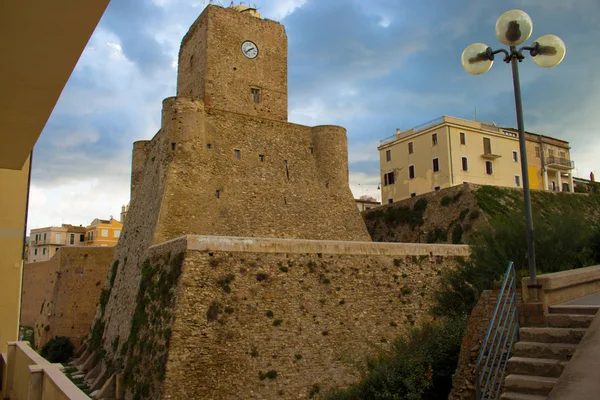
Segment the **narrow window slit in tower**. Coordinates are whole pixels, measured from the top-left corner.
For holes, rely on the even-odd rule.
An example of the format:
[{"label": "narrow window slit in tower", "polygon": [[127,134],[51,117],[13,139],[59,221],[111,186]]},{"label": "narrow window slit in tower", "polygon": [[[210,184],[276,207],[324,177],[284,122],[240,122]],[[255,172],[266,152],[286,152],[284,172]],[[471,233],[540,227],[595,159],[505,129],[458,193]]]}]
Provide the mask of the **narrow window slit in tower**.
[{"label": "narrow window slit in tower", "polygon": [[256,88],[251,88],[251,96],[254,103],[260,103],[261,99],[260,93],[260,89]]},{"label": "narrow window slit in tower", "polygon": [[314,148],[313,147],[309,147],[310,154],[313,154],[314,152]]},{"label": "narrow window slit in tower", "polygon": [[259,160],[260,162],[264,162],[264,155],[260,154],[259,155]]},{"label": "narrow window slit in tower", "polygon": [[172,151],[175,151],[176,149],[176,144],[177,143],[173,142],[171,144]]},{"label": "narrow window slit in tower", "polygon": [[215,195],[218,200],[220,197],[220,190],[216,190]]},{"label": "narrow window slit in tower", "polygon": [[239,149],[235,149],[234,152],[234,157],[236,160],[240,160],[241,156],[241,153]]},{"label": "narrow window slit in tower", "polygon": [[206,146],[206,147],[209,151],[212,147],[210,143],[207,143]]}]

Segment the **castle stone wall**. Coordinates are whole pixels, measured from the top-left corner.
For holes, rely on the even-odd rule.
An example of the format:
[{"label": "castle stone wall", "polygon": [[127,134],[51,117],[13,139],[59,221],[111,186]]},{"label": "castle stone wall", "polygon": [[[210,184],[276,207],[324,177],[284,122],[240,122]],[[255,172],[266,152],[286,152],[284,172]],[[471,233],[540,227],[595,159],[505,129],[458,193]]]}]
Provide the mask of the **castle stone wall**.
[{"label": "castle stone wall", "polygon": [[[287,37],[283,25],[274,21],[257,18],[235,10],[209,6],[192,26],[182,41],[179,57],[177,96],[198,97],[206,104],[207,108],[213,108],[282,121],[287,121],[288,110],[287,97]],[[252,60],[242,55],[241,46],[244,41],[251,41],[258,46],[258,56]],[[251,102],[251,88],[260,89],[261,95],[260,103]]]},{"label": "castle stone wall", "polygon": [[49,339],[55,336],[66,336],[70,338],[75,346],[79,347],[82,339],[88,335],[97,307],[101,290],[109,270],[114,253],[114,247],[62,247],[50,261],[26,264],[24,269],[21,325],[34,327],[35,345],[37,349],[41,348]]},{"label": "castle stone wall", "polygon": [[[158,293],[147,297],[148,304],[141,310],[148,322],[137,331],[134,349],[128,348],[136,362],[125,367],[129,393],[132,397],[139,388],[151,387],[145,398],[183,399],[196,398],[232,399],[237,398],[307,398],[314,386],[324,391],[332,387],[345,386],[358,381],[365,366],[366,357],[387,349],[393,339],[429,317],[429,311],[441,271],[456,266],[455,256],[469,255],[467,246],[385,244],[379,243],[189,236],[151,247],[145,266],[156,273],[156,293],[160,292],[161,278],[175,266],[174,255],[183,254],[181,274],[166,302],[168,309],[157,307],[163,301]],[[166,370],[162,376],[153,370],[153,365],[162,365],[166,360]],[[128,321],[114,321],[124,326]]]}]

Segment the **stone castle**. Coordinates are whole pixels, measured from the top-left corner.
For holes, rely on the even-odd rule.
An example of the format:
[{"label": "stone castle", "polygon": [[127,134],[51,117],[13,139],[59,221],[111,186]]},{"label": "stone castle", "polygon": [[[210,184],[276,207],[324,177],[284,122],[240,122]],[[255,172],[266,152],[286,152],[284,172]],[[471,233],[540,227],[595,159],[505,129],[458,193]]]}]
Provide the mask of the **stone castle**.
[{"label": "stone castle", "polygon": [[307,127],[287,122],[287,39],[283,25],[261,18],[254,10],[209,6],[204,10],[182,41],[179,58],[177,96],[164,100],[161,129],[152,140],[135,142],[133,153],[130,207],[84,353],[79,358],[95,388],[103,388],[99,396],[132,399],[219,399],[308,398],[335,386],[346,386],[359,380],[366,358],[426,316],[440,270],[453,266],[455,257],[469,254],[465,246],[372,243],[348,186],[347,140],[344,128],[333,126]]}]

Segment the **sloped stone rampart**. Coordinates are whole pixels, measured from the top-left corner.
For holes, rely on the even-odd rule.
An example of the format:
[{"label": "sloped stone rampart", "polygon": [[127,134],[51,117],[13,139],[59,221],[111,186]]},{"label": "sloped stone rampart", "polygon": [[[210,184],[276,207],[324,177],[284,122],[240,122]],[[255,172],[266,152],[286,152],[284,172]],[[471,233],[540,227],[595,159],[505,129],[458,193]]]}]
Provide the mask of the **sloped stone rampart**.
[{"label": "sloped stone rampart", "polygon": [[[358,380],[365,367],[366,358],[388,349],[393,339],[429,317],[432,296],[442,270],[456,267],[455,256],[468,256],[469,250],[464,246],[418,246],[412,245],[323,241],[189,236],[153,246],[146,265],[157,269],[156,276],[169,269],[170,260],[185,249],[180,278],[173,290],[171,307],[154,313],[152,304],[147,305],[149,323],[137,332],[144,346],[156,346],[157,351],[150,350],[132,363],[127,394],[133,397],[138,393],[144,398],[184,399],[197,398],[231,399],[236,398],[308,398],[311,391],[350,385]],[[160,365],[159,360],[167,361],[163,383],[157,379],[161,376],[145,370],[143,365]],[[156,352],[158,359],[143,359]],[[160,353],[165,347],[169,354]],[[167,340],[164,332],[172,334]]]}]

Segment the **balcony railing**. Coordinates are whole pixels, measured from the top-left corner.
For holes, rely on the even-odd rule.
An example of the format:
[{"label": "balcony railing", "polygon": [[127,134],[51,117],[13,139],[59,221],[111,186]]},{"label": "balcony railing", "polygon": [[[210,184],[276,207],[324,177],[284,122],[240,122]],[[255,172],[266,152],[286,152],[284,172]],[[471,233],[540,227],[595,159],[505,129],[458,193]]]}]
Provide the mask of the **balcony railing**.
[{"label": "balcony railing", "polygon": [[574,167],[574,162],[566,158],[561,157],[549,156],[546,161],[546,162],[549,166],[560,167],[567,169],[573,169]]},{"label": "balcony railing", "polygon": [[[413,133],[427,128],[442,122],[444,120],[444,116],[442,116],[426,122],[416,126],[411,129],[408,130],[413,132],[409,132],[409,133]],[[381,140],[380,141],[380,145],[385,144],[394,141],[398,137],[396,133],[393,135],[388,137]]]}]

